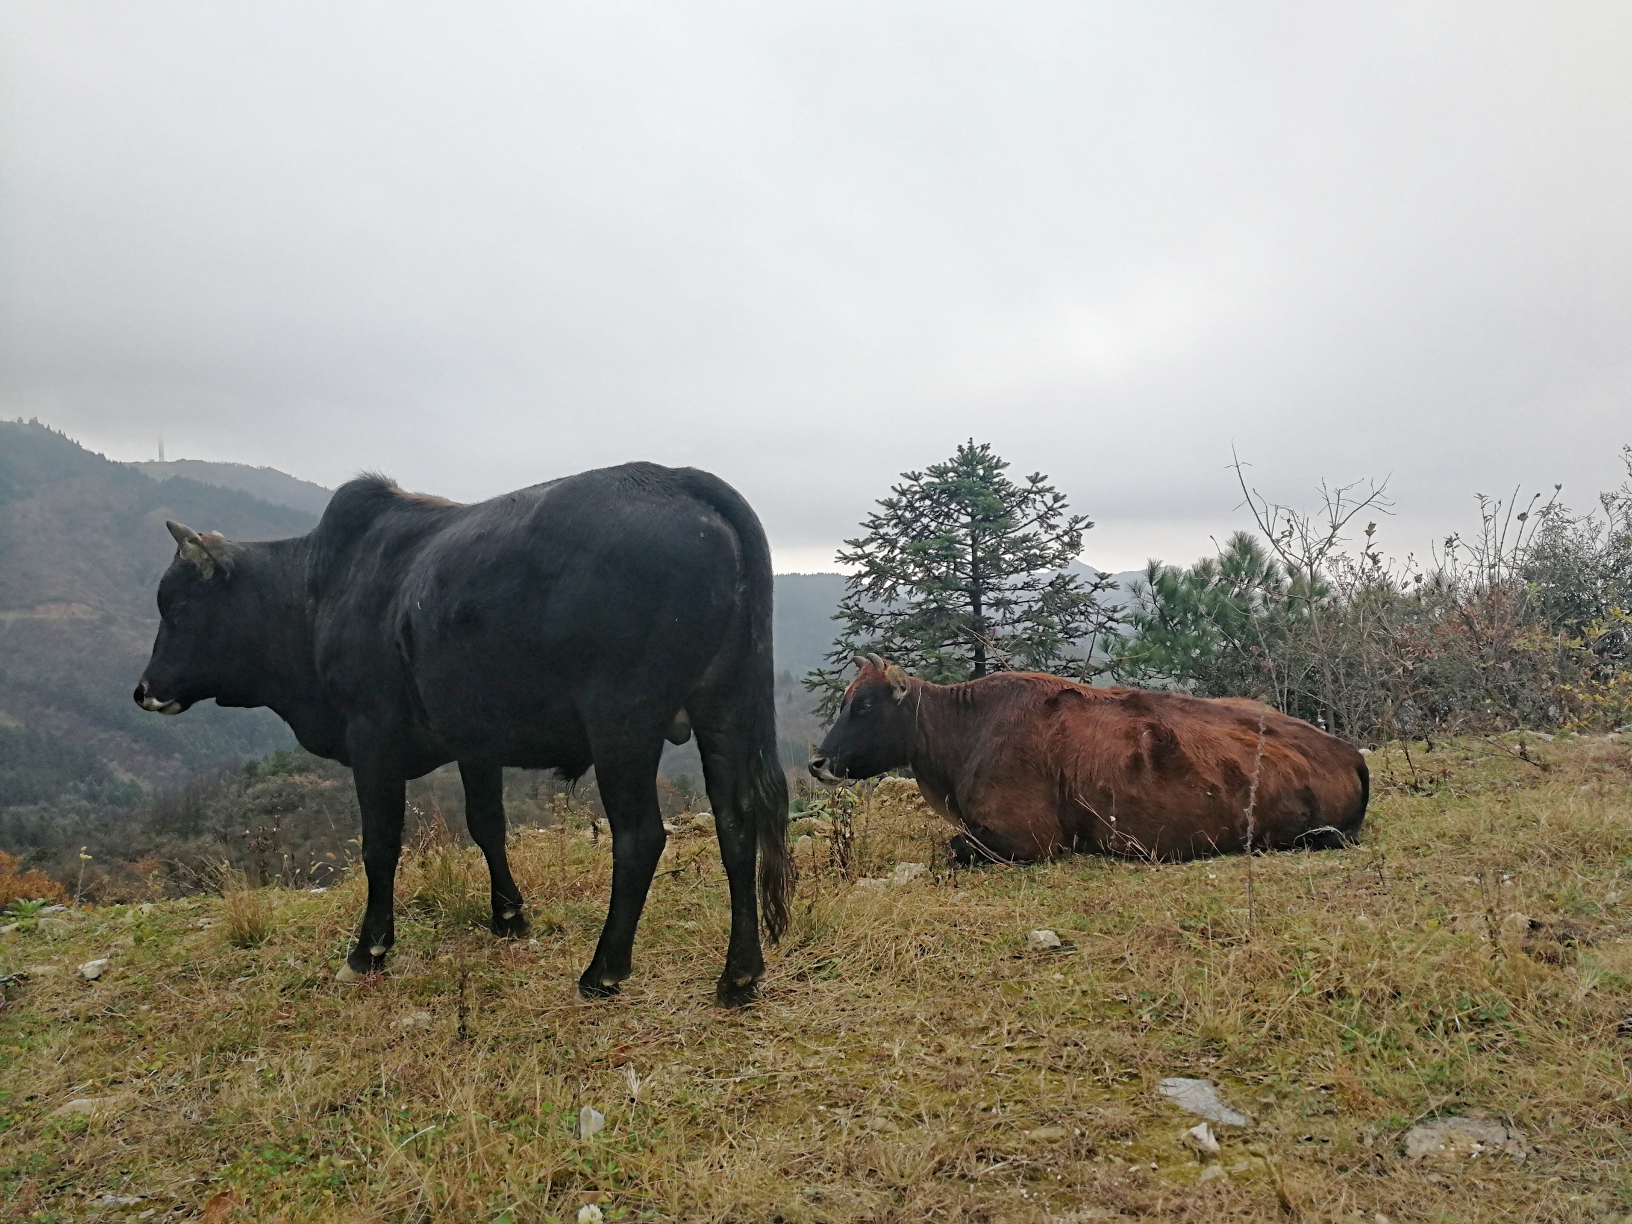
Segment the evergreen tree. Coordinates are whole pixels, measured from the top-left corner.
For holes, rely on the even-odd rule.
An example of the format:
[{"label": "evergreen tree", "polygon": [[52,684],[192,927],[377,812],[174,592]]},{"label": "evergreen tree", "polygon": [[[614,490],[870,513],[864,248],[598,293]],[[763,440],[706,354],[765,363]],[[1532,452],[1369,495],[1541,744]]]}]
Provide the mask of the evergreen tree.
[{"label": "evergreen tree", "polygon": [[856,567],[835,616],[845,627],[826,657],[831,666],[810,672],[805,687],[823,693],[822,713],[831,713],[847,681],[846,672],[853,655],[879,652],[924,679],[952,684],[1002,669],[1081,671],[1087,664],[1066,653],[1079,640],[1091,643],[1115,621],[1096,598],[1111,585],[1105,578],[1086,581],[1063,570],[1080,553],[1084,531],[1093,526],[1086,516],[1068,514],[1067,499],[1039,473],[1018,484],[1005,475],[1008,463],[972,438],[945,462],[905,474],[862,525],[864,535],[846,541],[838,562]]}]

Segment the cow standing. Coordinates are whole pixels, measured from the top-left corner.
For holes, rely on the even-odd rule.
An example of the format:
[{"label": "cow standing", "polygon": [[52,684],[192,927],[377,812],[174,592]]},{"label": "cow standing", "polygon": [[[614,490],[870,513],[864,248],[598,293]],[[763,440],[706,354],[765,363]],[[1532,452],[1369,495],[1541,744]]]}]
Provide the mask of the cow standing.
[{"label": "cow standing", "polygon": [[501,767],[552,768],[575,778],[594,765],[613,840],[613,878],[608,918],[579,990],[590,997],[612,994],[629,974],[635,929],[666,839],[655,788],[664,737],[682,742],[695,730],[731,894],[732,928],[718,996],[726,1005],[748,1001],[763,970],[758,906],[773,940],[785,927],[791,873],[785,841],[788,796],[777,753],[771,644],[772,572],[768,545],[756,516],[735,490],[705,472],[638,463],[568,477],[470,506],[404,493],[381,476],[356,479],[337,490],[317,527],[303,538],[243,544],[169,523],[179,551],[159,585],[160,631],[134,699],[145,709],[175,715],[207,697],[229,706],[268,706],[286,720],[305,749],[352,767],[361,811],[368,899],[358,938],[338,975],[343,981],[380,968],[393,940],[393,885],[402,839],[406,782],[452,760],[460,766],[470,831],[490,867],[495,934],[525,934],[524,904],[506,861]]},{"label": "cow standing", "polygon": [[1247,699],[1201,699],[1173,692],[1091,687],[1043,673],[1000,673],[951,687],[922,682],[876,656],[857,659],[861,671],[846,691],[838,718],[809,764],[813,775],[828,784],[910,765],[925,799],[937,812],[963,829],[951,846],[957,858],[1035,861],[1075,849],[1163,860],[1253,849],[1336,848],[1358,839],[1370,792],[1366,760],[1353,746],[1304,722]]}]

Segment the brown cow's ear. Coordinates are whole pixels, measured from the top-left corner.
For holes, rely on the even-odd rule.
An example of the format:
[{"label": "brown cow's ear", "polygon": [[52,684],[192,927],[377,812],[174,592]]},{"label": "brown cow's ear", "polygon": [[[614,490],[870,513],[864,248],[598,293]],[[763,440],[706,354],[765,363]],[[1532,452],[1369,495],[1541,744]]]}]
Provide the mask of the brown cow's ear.
[{"label": "brown cow's ear", "polygon": [[204,580],[212,578],[219,564],[225,560],[225,540],[217,532],[205,537],[183,524],[168,520],[165,525],[178,544],[178,555],[197,569]]},{"label": "brown cow's ear", "polygon": [[894,698],[899,703],[906,695],[908,678],[904,670],[894,663],[888,663],[884,670],[884,677],[891,685]]}]

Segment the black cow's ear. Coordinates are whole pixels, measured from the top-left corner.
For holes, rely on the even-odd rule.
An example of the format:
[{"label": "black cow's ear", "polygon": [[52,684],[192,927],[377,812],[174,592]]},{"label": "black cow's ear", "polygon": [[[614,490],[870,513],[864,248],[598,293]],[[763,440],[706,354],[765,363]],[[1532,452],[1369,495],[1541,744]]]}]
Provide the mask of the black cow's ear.
[{"label": "black cow's ear", "polygon": [[907,695],[907,682],[908,678],[904,670],[894,663],[889,663],[884,670],[885,680],[890,683],[894,700],[900,702]]}]

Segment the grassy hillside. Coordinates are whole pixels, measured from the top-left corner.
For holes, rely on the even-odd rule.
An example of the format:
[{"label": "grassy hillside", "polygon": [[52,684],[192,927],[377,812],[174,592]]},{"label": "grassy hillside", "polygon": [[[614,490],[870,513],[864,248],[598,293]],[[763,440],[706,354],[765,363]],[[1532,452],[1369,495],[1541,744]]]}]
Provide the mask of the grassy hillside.
[{"label": "grassy hillside", "polygon": [[[865,886],[841,875],[819,835],[796,843],[803,870],[793,931],[771,958],[762,1002],[730,1014],[710,1002],[728,928],[723,882],[711,839],[672,838],[637,944],[637,974],[615,1002],[584,1003],[573,989],[598,932],[611,870],[606,845],[572,829],[518,831],[512,845],[538,940],[500,944],[479,929],[487,888],[473,853],[425,839],[406,858],[399,891],[399,943],[390,972],[359,987],[330,980],[359,911],[363,881],[350,875],[323,893],[276,891],[77,912],[0,937],[0,969],[14,975],[0,1019],[0,1201],[13,1219],[567,1221],[592,1200],[612,1219],[768,1221],[1436,1220],[1606,1221],[1632,1205],[1632,764],[1624,736],[1564,743],[1463,742],[1374,754],[1375,801],[1366,844],[1343,852],[1155,865],[1090,858]],[[867,794],[857,815],[856,866],[868,878],[932,856],[944,832],[892,782]],[[1417,1122],[1479,1111],[1524,1133],[1529,1156],[1405,1157],[1401,1137]],[[1212,1079],[1253,1125],[1217,1128],[1223,1152],[1204,1164],[1180,1140],[1196,1121],[1157,1095],[1157,1081],[1175,1075]],[[1027,952],[1029,929],[1052,928],[1067,942],[1061,953]],[[585,1104],[605,1113],[605,1131],[580,1139],[575,1120]],[[74,965],[109,957],[100,981],[77,980]]]}]

